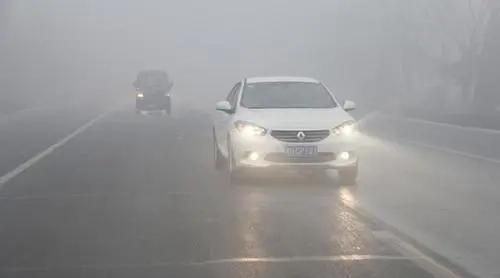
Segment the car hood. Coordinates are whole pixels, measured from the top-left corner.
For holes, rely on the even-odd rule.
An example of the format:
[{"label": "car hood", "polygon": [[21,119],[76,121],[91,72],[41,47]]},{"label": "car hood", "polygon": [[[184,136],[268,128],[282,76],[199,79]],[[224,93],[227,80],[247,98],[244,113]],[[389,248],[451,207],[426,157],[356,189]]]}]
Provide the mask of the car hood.
[{"label": "car hood", "polygon": [[319,109],[247,109],[243,108],[238,112],[239,116],[237,120],[241,120],[254,123],[267,129],[282,130],[292,130],[299,129],[303,130],[314,129],[328,129],[333,128],[347,121],[354,120],[351,116],[341,108]]}]

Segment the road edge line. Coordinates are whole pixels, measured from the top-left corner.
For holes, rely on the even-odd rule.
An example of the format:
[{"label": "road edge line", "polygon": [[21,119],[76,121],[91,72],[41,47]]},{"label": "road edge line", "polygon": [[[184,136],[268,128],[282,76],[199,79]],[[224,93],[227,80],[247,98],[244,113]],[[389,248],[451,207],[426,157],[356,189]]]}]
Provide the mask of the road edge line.
[{"label": "road edge line", "polygon": [[467,158],[496,164],[500,164],[500,159],[493,158],[467,152],[461,151],[455,149],[437,146],[435,145],[421,142],[404,138],[398,139],[393,136],[386,136],[369,133],[366,133],[366,135],[384,141],[389,141],[393,143],[404,147],[408,147],[410,146],[414,148],[416,147],[423,148],[436,151],[450,155],[461,156]]},{"label": "road edge line", "polygon": [[496,134],[496,135],[500,134],[500,130],[485,128],[476,127],[468,126],[464,126],[460,125],[434,121],[426,120],[418,118],[411,117],[407,117],[403,119],[405,119],[411,122],[432,125],[442,127],[447,127],[464,130],[469,131],[483,132],[485,133]]},{"label": "road edge line", "polygon": [[[381,219],[368,212],[358,204],[350,205],[342,201],[341,205],[342,205],[368,224],[374,227],[373,232],[374,233],[386,232],[406,246],[407,251],[409,246],[412,249],[417,251],[427,262],[435,264],[435,267],[445,269],[449,271],[453,278],[481,278],[466,269],[466,268],[446,257],[440,254],[414,238]],[[399,246],[402,248],[403,244]],[[424,268],[422,268],[425,270],[430,271]]]},{"label": "road edge line", "polygon": [[434,150],[454,155],[457,155],[465,157],[471,159],[480,160],[492,163],[499,164],[500,164],[500,160],[471,153],[461,151],[449,148],[442,147],[416,141],[408,140],[403,140],[403,142],[407,142],[409,144],[416,146]]},{"label": "road edge line", "polygon": [[97,116],[75,130],[71,133],[37,154],[18,166],[0,177],[0,191],[3,190],[4,186],[10,181],[15,178],[52,153],[56,150],[63,146],[80,134],[87,130],[89,128],[112,112],[114,110],[110,110],[102,113]]}]

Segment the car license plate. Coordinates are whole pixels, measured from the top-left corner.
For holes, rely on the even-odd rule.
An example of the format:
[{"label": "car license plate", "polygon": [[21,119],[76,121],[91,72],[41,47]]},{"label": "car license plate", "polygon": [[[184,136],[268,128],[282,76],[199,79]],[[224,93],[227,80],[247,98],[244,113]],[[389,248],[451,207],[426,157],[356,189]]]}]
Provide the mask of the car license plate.
[{"label": "car license plate", "polygon": [[317,155],[317,146],[285,146],[285,151],[288,157],[295,158],[313,157]]}]

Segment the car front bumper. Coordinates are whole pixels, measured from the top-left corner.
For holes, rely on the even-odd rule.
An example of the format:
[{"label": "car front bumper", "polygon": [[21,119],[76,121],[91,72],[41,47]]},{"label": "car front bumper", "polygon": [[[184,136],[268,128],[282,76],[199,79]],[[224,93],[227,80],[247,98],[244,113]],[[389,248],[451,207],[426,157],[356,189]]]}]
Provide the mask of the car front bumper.
[{"label": "car front bumper", "polygon": [[170,104],[170,97],[168,96],[153,96],[155,97],[150,96],[146,96],[142,98],[136,98],[136,109],[144,111],[148,111],[163,110],[168,109]]},{"label": "car front bumper", "polygon": [[[231,130],[231,145],[234,164],[235,168],[285,168],[340,169],[355,166],[358,162],[357,145],[358,135],[354,134],[349,136],[338,136],[331,134],[326,138],[318,142],[305,143],[297,142],[283,142],[271,136],[269,132],[263,136],[244,136],[236,130]],[[286,146],[317,146],[317,156],[306,158],[289,158],[285,151]],[[350,157],[346,158],[339,155],[344,152],[348,152]],[[254,153],[258,155],[251,155]]]}]

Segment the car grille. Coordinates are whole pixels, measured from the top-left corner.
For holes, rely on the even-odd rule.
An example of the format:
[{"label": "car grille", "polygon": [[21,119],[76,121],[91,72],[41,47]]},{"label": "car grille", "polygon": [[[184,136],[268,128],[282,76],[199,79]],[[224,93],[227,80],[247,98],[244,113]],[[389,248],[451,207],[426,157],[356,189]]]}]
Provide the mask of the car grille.
[{"label": "car grille", "polygon": [[[281,141],[286,142],[318,142],[327,138],[330,134],[330,130],[308,130],[304,131],[296,130],[273,130],[270,135]],[[304,136],[302,140],[298,137],[299,132],[303,132]]]},{"label": "car grille", "polygon": [[300,158],[302,157],[293,158],[289,157],[286,153],[270,153],[266,155],[264,159],[267,161],[271,162],[280,163],[321,163],[328,162],[334,160],[335,160],[336,157],[334,153],[328,152],[321,152],[317,154],[317,156],[312,157],[308,157]]}]

